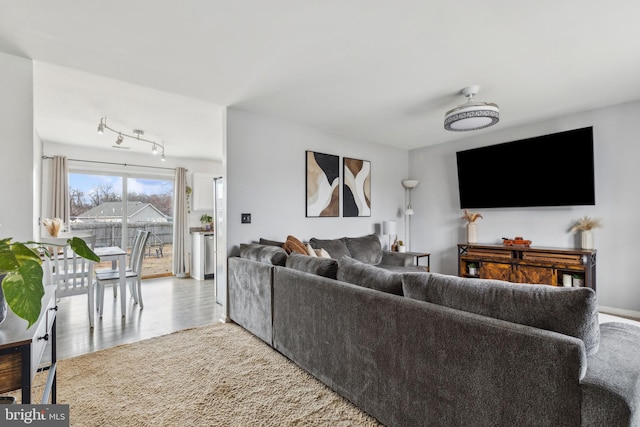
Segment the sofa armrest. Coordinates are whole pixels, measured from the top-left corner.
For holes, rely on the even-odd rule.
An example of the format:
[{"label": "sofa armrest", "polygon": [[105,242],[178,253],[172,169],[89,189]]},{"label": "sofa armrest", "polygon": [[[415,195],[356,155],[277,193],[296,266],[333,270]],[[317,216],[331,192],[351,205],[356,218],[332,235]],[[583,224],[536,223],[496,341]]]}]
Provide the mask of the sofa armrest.
[{"label": "sofa armrest", "polygon": [[583,391],[582,418],[582,426],[640,426],[640,356],[640,328],[634,325],[622,323],[602,323],[600,327],[600,344],[598,352],[587,358],[587,372],[581,383]]},{"label": "sofa armrest", "polygon": [[404,266],[402,267],[411,266],[415,266],[415,259],[413,255],[407,253],[395,252],[383,250],[382,253],[382,259],[380,264],[396,266]]},{"label": "sofa armrest", "polygon": [[272,345],[272,307],[273,285],[273,265],[257,261],[236,257],[228,257],[228,288],[229,316],[233,321],[269,344]]}]

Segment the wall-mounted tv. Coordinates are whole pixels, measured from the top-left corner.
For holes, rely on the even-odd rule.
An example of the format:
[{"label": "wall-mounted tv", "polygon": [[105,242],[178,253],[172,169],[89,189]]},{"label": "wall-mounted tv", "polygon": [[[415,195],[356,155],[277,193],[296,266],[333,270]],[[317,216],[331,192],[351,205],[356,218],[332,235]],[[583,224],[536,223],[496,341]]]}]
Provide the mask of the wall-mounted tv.
[{"label": "wall-mounted tv", "polygon": [[595,205],[594,153],[593,144],[593,127],[578,129],[457,152],[458,183],[461,208],[487,208]]}]

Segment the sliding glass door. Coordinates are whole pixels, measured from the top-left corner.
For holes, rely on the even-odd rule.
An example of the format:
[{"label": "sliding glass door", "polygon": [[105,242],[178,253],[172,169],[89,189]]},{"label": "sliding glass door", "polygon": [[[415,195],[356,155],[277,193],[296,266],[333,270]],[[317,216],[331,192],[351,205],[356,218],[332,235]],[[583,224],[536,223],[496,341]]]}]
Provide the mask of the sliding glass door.
[{"label": "sliding glass door", "polygon": [[96,235],[96,246],[120,246],[130,251],[137,230],[151,231],[143,262],[143,277],[170,275],[172,270],[173,206],[173,179],[163,178],[72,172],[69,175],[70,220],[70,230],[90,232]]}]

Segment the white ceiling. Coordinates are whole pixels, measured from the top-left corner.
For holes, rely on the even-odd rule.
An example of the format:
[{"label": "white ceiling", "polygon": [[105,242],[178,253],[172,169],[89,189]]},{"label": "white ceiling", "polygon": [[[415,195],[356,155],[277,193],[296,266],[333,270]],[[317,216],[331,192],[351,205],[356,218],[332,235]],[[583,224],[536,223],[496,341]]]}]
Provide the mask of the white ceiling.
[{"label": "white ceiling", "polygon": [[202,157],[204,151],[220,159],[220,124],[209,118],[220,117],[221,107],[230,106],[283,118],[342,135],[408,149],[445,142],[468,136],[443,130],[443,113],[466,100],[458,93],[462,87],[473,84],[482,86],[477,99],[497,103],[501,111],[500,123],[484,132],[566,114],[640,99],[640,3],[636,0],[576,0],[527,2],[500,0],[446,2],[422,0],[224,0],[186,0],[178,1],[135,0],[76,1],[0,0],[0,51],[35,59],[35,127],[43,140],[104,146],[106,136],[95,135],[99,117],[107,115],[112,125],[127,131],[137,128],[145,130],[146,136],[166,141],[168,156]]}]

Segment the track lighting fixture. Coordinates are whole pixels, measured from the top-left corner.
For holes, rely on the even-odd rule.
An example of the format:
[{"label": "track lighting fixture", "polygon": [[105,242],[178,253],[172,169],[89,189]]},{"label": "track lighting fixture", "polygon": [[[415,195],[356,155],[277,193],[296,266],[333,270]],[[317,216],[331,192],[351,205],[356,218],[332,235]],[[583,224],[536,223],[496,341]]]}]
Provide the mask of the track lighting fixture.
[{"label": "track lighting fixture", "polygon": [[98,126],[97,130],[99,134],[104,134],[105,129],[106,129],[119,135],[115,141],[117,145],[113,148],[130,148],[128,147],[120,147],[124,141],[124,137],[146,142],[152,144],[152,154],[156,155],[161,150],[161,160],[166,161],[165,155],[165,151],[164,142],[158,142],[142,138],[144,134],[144,130],[135,129],[132,131],[133,135],[128,134],[114,129],[108,126],[106,117],[102,117]]}]

